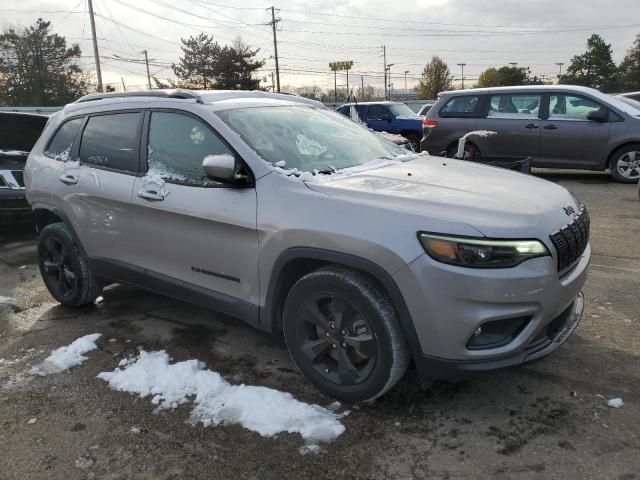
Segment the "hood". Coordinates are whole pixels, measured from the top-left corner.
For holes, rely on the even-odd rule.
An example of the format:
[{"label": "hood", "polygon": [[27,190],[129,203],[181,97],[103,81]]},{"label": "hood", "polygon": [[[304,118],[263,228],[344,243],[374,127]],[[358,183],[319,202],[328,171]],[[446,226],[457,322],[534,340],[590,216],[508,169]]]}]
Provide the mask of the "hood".
[{"label": "hood", "polygon": [[438,230],[438,224],[463,223],[472,227],[485,236],[495,238],[537,238],[547,241],[549,234],[570,222],[572,218],[564,212],[564,207],[571,206],[578,212],[577,200],[565,188],[548,181],[516,172],[465,161],[422,155],[416,159],[346,175],[331,175],[318,182],[308,183],[308,187],[331,196],[342,197],[344,201],[357,202],[377,208],[394,210],[398,214],[418,215],[424,219],[422,229],[445,234],[449,232]]}]

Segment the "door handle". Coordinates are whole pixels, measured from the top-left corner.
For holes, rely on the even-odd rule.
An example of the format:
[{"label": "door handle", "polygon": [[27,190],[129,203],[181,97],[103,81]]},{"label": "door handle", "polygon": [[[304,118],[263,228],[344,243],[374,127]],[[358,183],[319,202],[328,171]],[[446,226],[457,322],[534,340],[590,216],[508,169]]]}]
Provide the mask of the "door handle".
[{"label": "door handle", "polygon": [[546,127],[542,127],[547,130],[555,130],[559,128],[555,125],[553,124],[549,125],[544,126]]},{"label": "door handle", "polygon": [[538,124],[532,123],[529,124],[525,126],[527,127],[524,128],[531,129],[537,129],[539,128]]},{"label": "door handle", "polygon": [[79,181],[79,177],[71,174],[64,174],[58,177],[59,181],[67,185],[74,185],[78,183]]},{"label": "door handle", "polygon": [[141,198],[151,201],[162,201],[164,200],[166,195],[162,191],[154,190],[139,190],[137,195]]}]

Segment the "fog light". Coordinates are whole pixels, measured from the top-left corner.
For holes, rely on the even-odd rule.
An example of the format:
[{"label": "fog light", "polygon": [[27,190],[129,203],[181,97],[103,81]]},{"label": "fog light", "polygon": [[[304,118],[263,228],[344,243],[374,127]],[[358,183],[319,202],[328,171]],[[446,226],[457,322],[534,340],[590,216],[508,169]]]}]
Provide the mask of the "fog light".
[{"label": "fog light", "polygon": [[467,348],[472,349],[483,349],[496,348],[507,344],[513,340],[525,327],[532,317],[517,317],[514,318],[490,321],[484,323],[473,332],[467,344]]},{"label": "fog light", "polygon": [[482,334],[483,330],[482,327],[480,327],[473,333],[474,337],[478,337]]}]

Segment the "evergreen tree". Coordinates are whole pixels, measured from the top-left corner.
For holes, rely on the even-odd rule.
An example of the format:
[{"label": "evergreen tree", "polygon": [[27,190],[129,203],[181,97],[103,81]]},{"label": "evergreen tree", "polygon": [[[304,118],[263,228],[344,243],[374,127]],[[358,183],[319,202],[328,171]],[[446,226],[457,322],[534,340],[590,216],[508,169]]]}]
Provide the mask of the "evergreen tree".
[{"label": "evergreen tree", "polygon": [[587,49],[585,53],[573,57],[565,75],[560,78],[561,83],[588,86],[606,92],[611,92],[618,89],[617,74],[617,68],[612,58],[612,52],[611,45],[606,43],[603,38],[594,33],[587,41]]},{"label": "evergreen tree", "polygon": [[636,91],[640,90],[640,34],[638,34],[632,47],[628,51],[625,57],[619,67],[619,73],[620,89],[623,91]]},{"label": "evergreen tree", "polygon": [[88,92],[88,79],[76,62],[82,52],[77,44],[67,47],[66,38],[50,32],[51,23],[38,19],[35,25],[18,31],[13,28],[5,29],[0,36],[0,104],[15,106],[54,106],[68,104]]},{"label": "evergreen tree", "polygon": [[[202,33],[197,36],[182,40],[181,48],[183,52],[178,63],[171,66],[178,80],[177,84],[183,87],[197,89],[240,89],[253,90],[259,88],[260,80],[252,77],[254,73],[264,65],[265,61],[254,59],[260,50],[253,50],[243,43],[241,39],[237,39],[233,46],[221,46],[210,36]],[[156,84],[160,83],[156,79]]]}]

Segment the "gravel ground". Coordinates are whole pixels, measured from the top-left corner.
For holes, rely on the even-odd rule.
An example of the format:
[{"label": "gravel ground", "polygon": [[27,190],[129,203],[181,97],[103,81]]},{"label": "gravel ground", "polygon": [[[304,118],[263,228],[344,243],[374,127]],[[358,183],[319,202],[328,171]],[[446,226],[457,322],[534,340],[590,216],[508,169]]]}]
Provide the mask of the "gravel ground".
[{"label": "gravel ground", "polygon": [[[253,330],[234,319],[126,286],[109,286],[101,304],[73,311],[56,305],[42,284],[37,267],[34,237],[29,228],[0,225],[0,296],[12,298],[0,306],[0,479],[180,479],[189,478],[297,479],[301,478],[406,479],[534,479],[640,479],[640,210],[636,186],[613,184],[605,174],[538,171],[539,175],[566,186],[588,205],[592,219],[593,261],[585,292],[587,302],[584,318],[574,336],[556,354],[536,364],[491,374],[458,384],[439,383],[422,392],[412,371],[393,391],[371,406],[348,407],[352,413],[343,419],[347,432],[316,454],[300,454],[301,436],[286,433],[269,439],[237,426],[202,427],[188,424],[189,408],[185,405],[172,412],[155,413],[151,401],[109,389],[96,375],[114,369],[122,355],[135,354],[139,346],[149,351],[165,349],[177,360],[198,358],[232,382],[261,385],[290,392],[298,399],[328,407],[332,400],[315,391],[296,370],[280,340]],[[43,377],[30,376],[28,370],[48,355],[49,351],[95,331],[103,334],[96,350],[88,353],[89,360],[67,372]],[[607,408],[607,398],[621,397],[625,405],[619,409]]]}]

